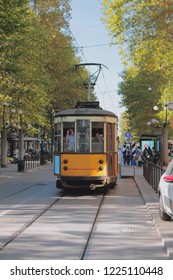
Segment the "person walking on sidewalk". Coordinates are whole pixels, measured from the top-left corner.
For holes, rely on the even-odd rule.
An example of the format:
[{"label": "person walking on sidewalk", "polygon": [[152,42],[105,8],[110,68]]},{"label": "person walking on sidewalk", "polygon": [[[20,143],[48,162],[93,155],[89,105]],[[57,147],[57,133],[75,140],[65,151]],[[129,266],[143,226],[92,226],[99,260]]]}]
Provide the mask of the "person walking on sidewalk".
[{"label": "person walking on sidewalk", "polygon": [[129,148],[127,147],[125,155],[125,165],[127,162],[127,165],[130,165],[131,156],[131,152]]},{"label": "person walking on sidewalk", "polygon": [[124,145],[121,151],[123,155],[123,160],[125,166],[126,163],[126,149],[127,151],[126,145]]},{"label": "person walking on sidewalk", "polygon": [[140,168],[142,164],[142,151],[140,146],[137,146],[135,152],[135,156],[137,163],[137,164]]},{"label": "person walking on sidewalk", "polygon": [[144,147],[143,153],[143,157],[148,160],[150,160],[153,156],[152,150],[151,149],[148,144],[145,144]]}]

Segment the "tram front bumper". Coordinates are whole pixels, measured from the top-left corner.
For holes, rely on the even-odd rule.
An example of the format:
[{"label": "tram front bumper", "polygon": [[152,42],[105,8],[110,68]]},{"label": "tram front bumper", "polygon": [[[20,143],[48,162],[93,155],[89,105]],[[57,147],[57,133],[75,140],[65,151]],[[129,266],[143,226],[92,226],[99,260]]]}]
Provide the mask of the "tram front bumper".
[{"label": "tram front bumper", "polygon": [[116,176],[110,177],[101,176],[83,177],[64,176],[63,176],[60,178],[57,179],[60,180],[62,185],[62,187],[73,188],[91,188],[89,189],[94,190],[97,188],[103,188],[112,183],[115,183],[116,181]]}]

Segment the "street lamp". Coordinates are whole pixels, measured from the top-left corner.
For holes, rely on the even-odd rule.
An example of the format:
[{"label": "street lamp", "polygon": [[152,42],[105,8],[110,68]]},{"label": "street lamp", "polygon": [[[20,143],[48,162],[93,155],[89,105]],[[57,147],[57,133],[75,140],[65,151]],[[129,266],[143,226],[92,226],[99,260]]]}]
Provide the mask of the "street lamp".
[{"label": "street lamp", "polygon": [[20,121],[18,127],[17,127],[19,131],[19,143],[18,141],[19,149],[19,160],[23,160],[24,156],[24,137],[22,125],[23,125],[22,122],[22,112],[23,114],[22,110],[18,110],[19,118],[20,116]]},{"label": "street lamp", "polygon": [[3,102],[2,105],[3,105],[2,118],[2,122],[1,139],[1,167],[7,167],[7,152],[8,148],[7,141],[7,135],[5,115],[6,113],[6,108],[8,105],[8,103],[7,102]]},{"label": "street lamp", "polygon": [[[167,166],[169,162],[168,151],[168,124],[169,126],[168,117],[168,109],[171,110],[173,110],[173,101],[169,101],[171,102],[165,102],[164,106],[165,112],[165,119],[163,123],[161,123],[157,120],[155,119],[150,120],[152,121],[147,122],[148,127],[149,126],[153,126],[157,128],[162,128],[163,140],[162,146],[163,160],[163,166]],[[156,112],[158,112],[158,106],[154,106],[153,109]]]},{"label": "street lamp", "polygon": [[6,108],[8,105],[8,103],[7,102],[3,102],[2,106],[3,104],[3,113],[2,117],[3,121],[3,128],[4,130],[6,125],[5,118]]}]

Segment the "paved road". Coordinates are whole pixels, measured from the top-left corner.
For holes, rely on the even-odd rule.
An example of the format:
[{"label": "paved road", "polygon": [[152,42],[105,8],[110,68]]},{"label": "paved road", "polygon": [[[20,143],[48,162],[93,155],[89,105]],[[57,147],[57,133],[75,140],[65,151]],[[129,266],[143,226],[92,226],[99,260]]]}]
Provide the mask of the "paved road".
[{"label": "paved road", "polygon": [[[131,178],[126,179],[118,178],[118,188],[109,192],[105,199],[94,234],[92,238],[84,259],[172,259],[172,245],[173,223],[160,221],[158,214],[158,197],[142,176],[142,169],[122,166],[121,173],[124,176],[133,176],[135,172],[135,180],[139,187],[138,191],[134,182]],[[68,196],[58,204],[56,204],[41,217],[35,221],[33,225],[29,227],[10,244],[5,249],[0,251],[0,259],[47,259],[51,258],[56,259],[78,259],[83,245],[83,241],[86,237],[88,233],[94,213],[93,211],[96,207],[96,198],[87,195],[79,196]],[[56,190],[55,185],[56,178],[53,175],[53,169],[51,165],[46,165],[29,172],[23,173],[18,173],[14,166],[10,166],[8,170],[2,170],[0,178],[0,223],[4,226],[0,228],[0,238],[1,244],[15,231],[26,223],[28,219],[38,214],[43,208],[51,203],[57,198],[61,196],[61,191]],[[143,199],[140,194],[141,191]]]}]

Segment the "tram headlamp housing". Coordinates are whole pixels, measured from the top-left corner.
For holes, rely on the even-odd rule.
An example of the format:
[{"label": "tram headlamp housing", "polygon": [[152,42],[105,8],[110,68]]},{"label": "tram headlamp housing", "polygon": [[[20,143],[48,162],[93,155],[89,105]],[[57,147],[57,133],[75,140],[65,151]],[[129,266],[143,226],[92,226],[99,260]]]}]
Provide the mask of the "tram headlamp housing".
[{"label": "tram headlamp housing", "polygon": [[67,168],[69,167],[65,166],[63,168],[65,171],[69,169]]},{"label": "tram headlamp housing", "polygon": [[99,161],[100,164],[103,164],[103,160],[101,158]]},{"label": "tram headlamp housing", "polygon": [[67,164],[69,162],[67,161],[69,160],[65,159],[64,158],[63,163]]}]

